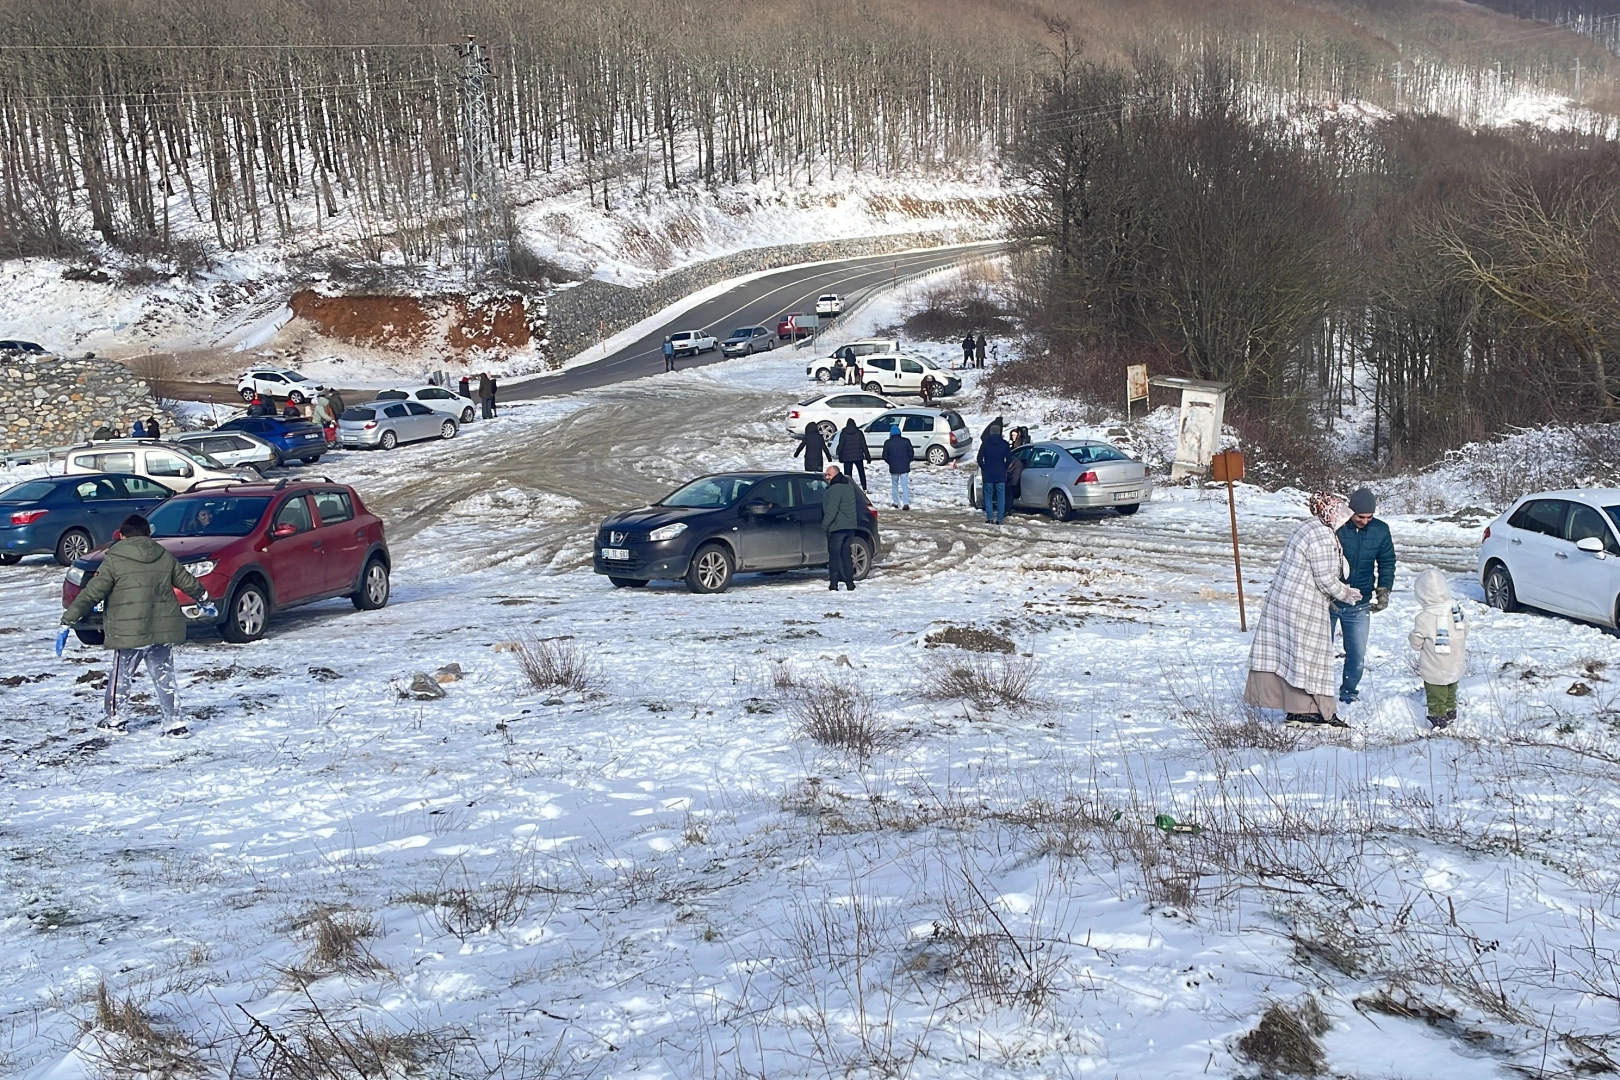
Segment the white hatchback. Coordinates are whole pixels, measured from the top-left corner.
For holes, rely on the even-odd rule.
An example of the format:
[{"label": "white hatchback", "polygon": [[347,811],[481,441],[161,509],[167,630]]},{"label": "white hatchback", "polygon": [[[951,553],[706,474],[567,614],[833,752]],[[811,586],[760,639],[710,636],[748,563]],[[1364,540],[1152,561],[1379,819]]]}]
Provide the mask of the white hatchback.
[{"label": "white hatchback", "polygon": [[445,387],[428,385],[412,389],[393,389],[380,392],[375,395],[375,401],[394,400],[416,401],[437,413],[454,417],[461,424],[472,423],[474,416],[474,406],[470,400]]},{"label": "white hatchback", "polygon": [[289,369],[253,368],[241,375],[238,382],[238,392],[244,401],[250,401],[256,395],[284,398],[296,404],[304,404],[312,401],[317,394],[331,388]]},{"label": "white hatchback", "polygon": [[1578,489],[1526,495],[1485,529],[1478,565],[1487,604],[1507,612],[1527,606],[1610,627],[1620,627],[1620,489]]},{"label": "white hatchback", "polygon": [[863,427],[883,413],[896,407],[895,403],[879,395],[851,389],[848,393],[817,394],[799,402],[789,411],[785,425],[789,433],[796,437],[802,435],[807,425],[813,423],[819,426],[824,436],[830,443],[847,421],[853,419],[858,427]]}]

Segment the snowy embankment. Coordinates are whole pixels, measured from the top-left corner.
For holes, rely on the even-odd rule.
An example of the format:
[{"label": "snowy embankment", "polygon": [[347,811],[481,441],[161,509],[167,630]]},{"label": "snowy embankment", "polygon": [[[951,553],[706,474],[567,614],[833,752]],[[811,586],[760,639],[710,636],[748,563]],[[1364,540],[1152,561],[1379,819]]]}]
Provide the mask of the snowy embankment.
[{"label": "snowy embankment", "polygon": [[[352,483],[388,520],[396,562],[393,603],[368,614],[334,601],[282,617],[252,646],[200,641],[179,655],[193,739],[97,735],[99,649],[50,656],[61,571],[34,558],[0,576],[8,645],[4,748],[0,1073],[32,1078],[100,1075],[167,1055],[210,1075],[261,1075],[323,1048],[459,1076],[1254,1076],[1245,1052],[1357,1077],[1477,1077],[1494,1068],[1593,1069],[1614,1052],[1620,686],[1615,639],[1557,618],[1486,610],[1469,574],[1477,523],[1391,515],[1403,560],[1391,610],[1374,618],[1368,675],[1348,733],[1297,733],[1249,715],[1238,702],[1249,638],[1238,630],[1223,491],[1166,487],[1138,516],[1059,523],[1021,515],[994,529],[962,504],[964,472],[919,466],[912,514],[889,511],[881,464],[872,483],[888,548],[881,569],[855,593],[831,594],[815,572],[742,580],[727,594],[699,598],[671,584],[617,591],[588,569],[594,521],[704,469],[791,465],[784,409],[806,391],[801,354],[777,352],[511,410],[450,443],[333,457],[320,470]],[[1459,723],[1443,738],[1426,735],[1410,648],[1411,574],[1431,563],[1447,570],[1473,624]],[[1305,515],[1297,494],[1241,489],[1239,508],[1251,622],[1283,541]],[[583,667],[578,687],[533,687],[510,643],[544,641],[529,654]],[[456,662],[467,674],[436,701],[401,698],[411,674]],[[1043,405],[966,398],[969,423],[1039,421]],[[832,720],[868,734],[844,750],[807,735]],[[893,304],[846,328],[852,336],[895,320]],[[1196,835],[1156,831],[1158,813],[1201,827]]]}]

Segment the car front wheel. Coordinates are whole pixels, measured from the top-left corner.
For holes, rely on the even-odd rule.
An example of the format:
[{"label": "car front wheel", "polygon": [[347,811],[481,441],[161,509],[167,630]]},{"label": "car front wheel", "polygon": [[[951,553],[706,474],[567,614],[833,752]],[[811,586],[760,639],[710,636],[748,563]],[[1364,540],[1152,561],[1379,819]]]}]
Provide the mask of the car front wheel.
[{"label": "car front wheel", "polygon": [[1504,612],[1516,612],[1520,609],[1511,575],[1505,566],[1497,564],[1487,574],[1485,582],[1485,598],[1488,605]]},{"label": "car front wheel", "polygon": [[872,569],[874,560],[869,542],[861,537],[852,538],[849,544],[849,560],[853,578],[858,581],[863,581],[868,577]]},{"label": "car front wheel", "polygon": [[454,438],[457,432],[456,421],[446,419],[441,426],[441,438],[447,440]]},{"label": "car front wheel", "polygon": [[240,586],[227,607],[224,621],[220,625],[221,636],[228,642],[241,644],[256,640],[264,633],[268,615],[268,603],[266,595],[260,586],[250,582]]},{"label": "car front wheel", "polygon": [[949,461],[949,453],[945,447],[938,445],[934,445],[929,448],[926,455],[929,463],[934,466],[938,467],[947,465]]},{"label": "car front wheel", "polygon": [[699,549],[692,559],[686,577],[687,586],[691,592],[705,594],[722,592],[730,585],[734,570],[734,565],[729,552],[723,545],[711,543]]},{"label": "car front wheel", "polygon": [[385,431],[380,438],[379,445],[383,450],[391,450],[397,447],[398,443],[398,439],[396,433],[392,431]]},{"label": "car front wheel", "polygon": [[472,407],[468,406],[462,411],[461,418],[461,423],[466,424],[473,422],[474,416],[474,411]]},{"label": "car front wheel", "polygon": [[22,556],[16,553],[0,553],[0,565],[8,566],[17,564],[20,560]]},{"label": "car front wheel", "polygon": [[1061,490],[1054,490],[1049,494],[1048,505],[1050,513],[1053,519],[1060,522],[1069,520],[1072,512],[1072,506],[1067,496]]},{"label": "car front wheel", "polygon": [[307,399],[304,394],[295,390],[289,392],[288,397],[289,402],[300,405],[306,403]]},{"label": "car front wheel", "polygon": [[829,369],[824,368],[817,371],[815,377],[817,382],[824,384],[830,381],[831,377],[831,373]]},{"label": "car front wheel", "polygon": [[69,566],[90,551],[94,544],[89,533],[81,529],[69,529],[62,534],[56,546],[54,556],[59,565]]},{"label": "car front wheel", "polygon": [[374,610],[382,608],[387,604],[390,593],[390,585],[388,569],[380,559],[374,558],[367,563],[362,576],[360,589],[351,596],[351,601],[357,610]]}]

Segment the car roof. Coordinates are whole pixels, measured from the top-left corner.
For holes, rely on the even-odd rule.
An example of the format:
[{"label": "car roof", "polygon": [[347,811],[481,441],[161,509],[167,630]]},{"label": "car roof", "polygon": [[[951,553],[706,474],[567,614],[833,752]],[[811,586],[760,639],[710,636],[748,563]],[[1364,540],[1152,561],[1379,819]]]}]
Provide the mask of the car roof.
[{"label": "car roof", "polygon": [[1611,505],[1620,504],[1620,488],[1585,488],[1583,489],[1568,489],[1530,493],[1517,499],[1514,506],[1531,499],[1546,498],[1556,498],[1589,502],[1594,505]]},{"label": "car roof", "polygon": [[247,495],[269,495],[287,491],[303,491],[312,489],[337,487],[347,489],[348,485],[327,478],[309,479],[286,477],[279,479],[251,480],[195,489],[177,494],[172,498],[183,498],[224,493]]},{"label": "car roof", "polygon": [[896,406],[886,411],[893,413],[938,416],[955,410],[917,406]]},{"label": "car roof", "polygon": [[169,439],[123,438],[116,439],[94,440],[70,447],[68,452],[77,452],[86,450],[110,448],[119,449],[142,447],[152,447],[161,448],[172,444]]},{"label": "car roof", "polygon": [[1080,440],[1035,440],[1030,445],[1045,445],[1056,446],[1064,450],[1089,446],[1102,446],[1119,450],[1118,446],[1105,440],[1095,439],[1084,439]]}]

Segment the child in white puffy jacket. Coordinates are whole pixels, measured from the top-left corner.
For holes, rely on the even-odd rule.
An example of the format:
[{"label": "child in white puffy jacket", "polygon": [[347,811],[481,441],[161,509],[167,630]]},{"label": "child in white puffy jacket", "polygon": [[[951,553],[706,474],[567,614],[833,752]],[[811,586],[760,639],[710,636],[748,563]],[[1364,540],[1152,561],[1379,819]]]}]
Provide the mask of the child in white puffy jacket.
[{"label": "child in white puffy jacket", "polygon": [[1434,729],[1443,729],[1457,718],[1457,685],[1464,673],[1467,626],[1461,607],[1452,600],[1445,576],[1439,570],[1429,569],[1420,573],[1415,580],[1415,591],[1421,607],[1409,636],[1410,645],[1420,651],[1419,666],[1427,698],[1428,721]]}]

